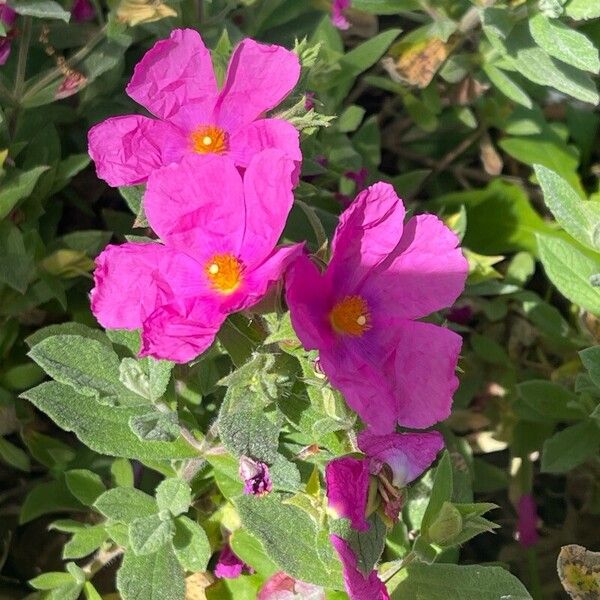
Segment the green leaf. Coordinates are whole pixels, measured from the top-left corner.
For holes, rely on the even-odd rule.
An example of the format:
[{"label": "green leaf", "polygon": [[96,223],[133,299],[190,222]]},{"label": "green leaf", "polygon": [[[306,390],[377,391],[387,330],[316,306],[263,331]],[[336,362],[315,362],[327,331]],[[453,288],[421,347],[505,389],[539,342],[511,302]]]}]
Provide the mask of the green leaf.
[{"label": "green leaf", "polygon": [[40,516],[54,512],[73,511],[81,511],[85,508],[80,502],[73,497],[62,478],[58,480],[41,483],[35,486],[26,497],[21,507],[21,511],[19,517],[19,524],[24,524]]},{"label": "green leaf", "polygon": [[44,339],[33,347],[28,354],[39,365],[54,379],[60,383],[70,385],[78,392],[85,395],[98,397],[102,395],[113,397],[120,397],[125,389],[119,381],[119,360],[117,355],[105,345],[97,341],[77,335],[57,335]]},{"label": "green leaf", "polygon": [[513,68],[531,81],[539,85],[552,87],[557,90],[578,99],[597,106],[599,98],[595,83],[590,76],[576,68],[558,61],[550,57],[546,51],[541,48],[532,40],[528,31],[526,21],[516,25],[506,41],[506,45],[509,50]]},{"label": "green leaf", "polygon": [[162,513],[150,516],[137,518],[129,525],[129,533],[130,547],[136,555],[145,555],[154,553],[169,542],[174,535],[175,529],[173,522],[171,518],[163,518]]},{"label": "green leaf", "polygon": [[193,573],[205,571],[212,552],[208,538],[203,529],[194,521],[185,516],[181,516],[175,519],[175,535],[173,539],[173,545],[177,558],[184,569]]},{"label": "green leaf", "polygon": [[156,500],[159,510],[167,510],[175,516],[177,516],[187,512],[192,501],[191,489],[187,482],[178,478],[169,478],[162,481],[157,488],[156,493]]},{"label": "green leaf", "polygon": [[26,452],[0,436],[0,457],[5,463],[27,473],[30,469],[30,460]]},{"label": "green leaf", "polygon": [[12,5],[16,12],[21,15],[47,19],[57,19],[62,20],[68,23],[71,16],[70,12],[66,11],[56,2],[52,0],[15,0]]},{"label": "green leaf", "polygon": [[129,426],[132,432],[142,441],[157,441],[170,442],[174,441],[179,437],[180,431],[177,412],[162,412],[155,410],[148,413],[131,417],[129,421]]},{"label": "green leaf", "polygon": [[95,501],[106,489],[102,480],[97,474],[85,469],[74,469],[65,473],[65,479],[67,486],[72,494],[84,505],[91,506]]},{"label": "green leaf", "polygon": [[137,518],[156,514],[158,510],[156,502],[151,496],[135,488],[127,487],[119,487],[108,490],[99,497],[94,504],[94,508],[110,520],[126,524],[130,524]]},{"label": "green leaf", "polygon": [[575,20],[584,20],[598,18],[600,17],[600,4],[595,0],[572,0],[566,7],[566,15]]},{"label": "green leaf", "polygon": [[122,487],[134,487],[134,475],[133,468],[129,460],[117,458],[112,463],[110,468],[115,486]]},{"label": "green leaf", "polygon": [[600,316],[600,290],[590,285],[590,277],[600,272],[600,259],[584,253],[572,243],[557,237],[538,235],[539,253],[547,275],[560,292],[574,303],[595,314]]},{"label": "green leaf", "polygon": [[600,250],[600,202],[583,200],[567,181],[551,170],[541,165],[534,165],[535,173],[544,194],[545,203],[561,226],[573,237],[581,243],[596,251]]},{"label": "green leaf", "polygon": [[98,549],[108,538],[108,534],[103,526],[97,525],[78,530],[74,533],[72,537],[65,545],[63,549],[63,559],[78,559],[87,556]]},{"label": "green leaf", "polygon": [[357,105],[351,105],[346,108],[340,116],[337,122],[337,127],[339,131],[346,133],[355,131],[359,126],[365,114],[365,109]]},{"label": "green leaf", "polygon": [[131,419],[143,415],[146,407],[113,407],[102,404],[90,397],[76,393],[71,387],[55,382],[47,382],[21,395],[56,422],[59,426],[67,431],[73,431],[82,442],[98,453],[146,461],[192,458],[198,453],[181,438],[173,442],[151,441],[140,441],[127,425]]},{"label": "green leaf", "polygon": [[26,344],[31,348],[38,344],[43,340],[47,338],[59,335],[74,335],[86,338],[92,339],[106,346],[107,348],[112,349],[112,345],[106,334],[101,330],[89,327],[80,323],[74,322],[49,325],[36,331],[25,339]]},{"label": "green leaf", "polygon": [[21,199],[26,198],[31,194],[41,174],[48,170],[49,166],[41,166],[30,170],[12,175],[2,180],[0,191],[0,220],[4,219],[18,203]]},{"label": "green leaf", "polygon": [[147,357],[141,360],[137,360],[133,358],[126,357],[121,362],[119,370],[119,379],[128,389],[139,395],[152,401],[156,401],[162,397],[166,391],[174,364],[169,361],[156,360],[151,357]]},{"label": "green leaf", "polygon": [[421,531],[426,532],[435,520],[440,512],[444,503],[452,499],[453,481],[451,461],[447,450],[442,456],[436,469],[430,498],[421,523]]},{"label": "green leaf", "polygon": [[518,415],[527,420],[540,421],[580,420],[584,416],[581,411],[570,407],[568,403],[573,403],[577,400],[577,396],[565,388],[549,381],[539,380],[530,380],[519,384],[518,389],[523,405],[517,404],[516,408]]},{"label": "green leaf", "polygon": [[379,15],[397,15],[398,13],[406,11],[419,10],[420,6],[418,0],[352,0],[352,9]]},{"label": "green leaf", "polygon": [[594,384],[600,387],[600,346],[594,346],[581,351],[578,353],[585,368],[588,372]]},{"label": "green leaf", "polygon": [[73,583],[73,578],[71,574],[63,572],[49,572],[40,575],[29,581],[29,584],[36,589],[41,590],[49,590]]},{"label": "green leaf", "polygon": [[239,528],[231,534],[229,542],[231,547],[236,555],[247,564],[254,568],[262,577],[267,578],[279,571],[279,567],[268,557],[264,547],[258,539],[252,535],[244,528]]},{"label": "green leaf", "polygon": [[167,544],[158,551],[152,554],[138,556],[130,552],[126,552],[120,569],[117,575],[117,587],[123,600],[185,600],[185,587],[184,572],[177,559],[171,546]]},{"label": "green leaf", "polygon": [[32,254],[23,234],[10,220],[6,220],[0,223],[0,283],[5,283],[15,290],[23,294],[25,293],[34,275],[36,270]]},{"label": "green leaf", "polygon": [[537,44],[551,56],[577,68],[597,74],[600,69],[600,60],[598,56],[598,50],[592,42],[583,34],[555,19],[550,19],[539,12],[529,20],[529,29],[533,38]]},{"label": "green leaf", "polygon": [[426,565],[413,563],[394,576],[387,584],[392,600],[447,600],[451,598],[456,598],[462,600],[531,600],[531,597],[521,582],[509,572],[500,567],[488,567],[477,565],[462,566],[449,564],[440,564]]},{"label": "green leaf", "polygon": [[532,108],[532,101],[525,91],[516,83],[503,71],[495,66],[491,63],[485,62],[482,67],[485,73],[497,89],[509,99],[530,109]]},{"label": "green leaf", "polygon": [[95,588],[92,583],[88,581],[84,585],[83,590],[86,600],[102,600],[102,598]]},{"label": "green leaf", "polygon": [[376,513],[368,519],[369,527],[368,531],[359,531],[352,528],[349,519],[341,519],[333,522],[331,529],[332,533],[346,540],[353,551],[357,561],[357,568],[366,578],[372,570],[383,553],[385,545],[385,541],[387,530],[385,525],[380,517]]},{"label": "green leaf", "polygon": [[588,420],[567,428],[557,433],[545,442],[543,448],[541,468],[542,472],[551,473],[564,473],[583,463],[589,457],[596,455],[600,446],[600,430],[593,421]]},{"label": "green leaf", "polygon": [[316,524],[308,514],[293,505],[283,504],[277,494],[272,493],[263,497],[256,497],[251,495],[235,497],[234,502],[238,509],[243,526],[262,543],[269,557],[284,571],[297,579],[328,587],[343,589],[339,571],[334,571],[334,567],[339,570],[339,563],[328,568],[322,561],[316,548],[317,532]]}]

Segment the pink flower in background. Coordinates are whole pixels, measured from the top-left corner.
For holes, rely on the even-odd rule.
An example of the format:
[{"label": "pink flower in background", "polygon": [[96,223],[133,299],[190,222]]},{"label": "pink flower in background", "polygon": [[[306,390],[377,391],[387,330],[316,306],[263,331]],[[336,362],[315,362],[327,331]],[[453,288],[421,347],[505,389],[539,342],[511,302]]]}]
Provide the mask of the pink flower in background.
[{"label": "pink flower in background", "polygon": [[259,44],[249,39],[243,40],[233,52],[223,88],[219,92],[209,52],[198,33],[190,29],[173,30],[168,39],[157,42],[136,66],[134,74],[127,87],[128,95],[146,108],[156,119],[138,115],[129,115],[109,119],[91,128],[88,137],[90,155],[95,162],[98,176],[113,186],[133,185],[145,182],[153,171],[174,162],[179,162],[186,156],[227,155],[240,167],[247,167],[254,155],[264,149],[277,148],[299,163],[301,159],[298,131],[287,121],[264,117],[264,113],[278,105],[296,85],[300,72],[299,60],[295,54],[279,46]]},{"label": "pink flower in background", "polygon": [[17,13],[7,4],[5,0],[0,0],[0,21],[8,34],[5,36],[0,36],[0,66],[5,64],[9,57],[11,50],[11,42],[13,35],[13,30],[17,17]]},{"label": "pink flower in background", "polygon": [[127,243],[120,246],[108,246],[96,260],[95,286],[92,292],[92,311],[104,328],[142,329],[142,357],[146,355],[186,363],[209,347],[227,314],[254,306],[266,294],[271,284],[279,279],[288,263],[302,251],[302,244],[276,248],[293,201],[292,181],[295,164],[279,150],[267,150],[255,156],[242,177],[229,157],[214,155],[204,158],[192,156],[154,173],[150,178],[144,200],[145,211],[150,225],[163,243]]},{"label": "pink flower in background", "polygon": [[[325,475],[329,511],[337,518],[345,518],[349,520],[352,528],[361,532],[367,531],[370,525],[366,518],[367,505],[371,475],[378,475],[386,465],[392,472],[392,485],[397,488],[403,487],[422,474],[432,463],[443,446],[443,437],[437,432],[413,433],[400,434],[396,433],[380,436],[364,431],[358,435],[359,448],[366,454],[365,459],[348,456],[335,459],[327,464]],[[351,600],[361,600],[369,598],[388,598],[385,587],[378,577],[376,571],[364,575],[358,568],[355,555],[350,546],[339,536],[331,535],[330,539],[342,561],[345,585]],[[397,520],[401,505],[396,505],[396,515],[388,514],[388,508],[391,503],[384,498],[383,510],[390,518]]]},{"label": "pink flower in background", "polygon": [[297,580],[282,572],[278,572],[269,578],[264,584],[258,593],[257,600],[325,600],[325,592],[322,587]]},{"label": "pink flower in background", "polygon": [[535,500],[531,494],[523,494],[519,500],[517,509],[518,515],[518,538],[521,545],[527,548],[539,543],[539,535],[537,531],[537,522],[538,518]]},{"label": "pink flower in background", "polygon": [[64,77],[55,95],[55,100],[63,99],[75,94],[87,83],[87,79],[83,74],[73,71]]},{"label": "pink flower in background", "polygon": [[95,17],[95,10],[94,6],[90,0],[75,0],[71,10],[71,14],[73,21],[78,22],[83,22],[91,20]]},{"label": "pink flower in background", "polygon": [[271,492],[273,488],[268,466],[264,462],[256,461],[249,457],[241,456],[239,466],[239,474],[244,483],[244,494],[250,495],[261,496],[265,495]]},{"label": "pink flower in background", "polygon": [[234,579],[238,577],[243,573],[254,574],[254,569],[245,563],[236,555],[228,544],[223,547],[214,570],[215,577],[220,578]]},{"label": "pink flower in background", "polygon": [[458,238],[434,215],[418,215],[404,224],[405,208],[390,184],[378,183],[364,190],[342,215],[332,242],[332,258],[323,275],[307,256],[299,256],[288,273],[286,291],[293,326],[306,349],[318,349],[321,367],[333,385],[342,391],[347,401],[374,433],[385,434],[394,431],[396,424],[416,428],[425,428],[448,417],[458,381],[455,372],[462,341],[459,335],[445,328],[416,320],[452,304],[463,290],[467,272],[467,262],[458,247]]},{"label": "pink flower in background", "polygon": [[332,4],[331,19],[334,26],[341,30],[346,30],[350,27],[350,23],[345,16],[344,11],[351,6],[351,0],[333,0]]}]

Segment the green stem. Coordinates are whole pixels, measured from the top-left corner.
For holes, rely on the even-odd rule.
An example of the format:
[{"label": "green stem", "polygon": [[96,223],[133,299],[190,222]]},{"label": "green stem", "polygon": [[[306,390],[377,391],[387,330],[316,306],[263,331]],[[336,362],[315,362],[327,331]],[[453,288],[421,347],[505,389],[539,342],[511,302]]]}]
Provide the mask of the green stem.
[{"label": "green stem", "polygon": [[381,576],[382,581],[385,583],[391,579],[394,576],[401,570],[416,560],[418,557],[417,553],[412,550],[402,559],[394,562]]},{"label": "green stem", "polygon": [[30,45],[32,30],[32,17],[24,17],[22,33],[19,48],[14,88],[14,97],[20,101],[24,85],[26,72],[28,54]]},{"label": "green stem", "polygon": [[540,579],[538,565],[536,550],[534,547],[526,549],[528,563],[529,581],[530,586],[529,589],[534,600],[543,600],[543,592]]}]

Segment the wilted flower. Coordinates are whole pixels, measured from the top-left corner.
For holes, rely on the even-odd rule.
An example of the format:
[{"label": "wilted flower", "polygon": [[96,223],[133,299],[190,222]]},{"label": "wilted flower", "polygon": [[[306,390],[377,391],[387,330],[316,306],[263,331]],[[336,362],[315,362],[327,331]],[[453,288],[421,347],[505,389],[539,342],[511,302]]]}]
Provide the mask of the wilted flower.
[{"label": "wilted flower", "polygon": [[535,498],[530,494],[525,494],[520,497],[517,508],[518,516],[518,539],[520,544],[525,547],[530,547],[538,543],[539,539],[539,535],[537,531],[537,512]]},{"label": "wilted flower", "polygon": [[214,575],[218,578],[234,579],[238,577],[243,573],[251,574],[255,571],[250,566],[245,563],[236,555],[228,544],[223,547],[214,570]]},{"label": "wilted flower", "polygon": [[269,578],[261,588],[257,596],[257,600],[325,600],[325,592],[323,588],[319,586],[297,580],[282,572],[278,572]]},{"label": "wilted flower", "polygon": [[83,22],[88,21],[94,18],[96,12],[94,6],[90,0],[75,0],[71,10],[71,14],[73,21],[78,22]]},{"label": "wilted flower", "polygon": [[333,0],[332,4],[331,15],[331,19],[334,26],[342,30],[346,30],[350,27],[350,23],[343,12],[351,6],[351,0]]},{"label": "wilted flower", "polygon": [[[376,477],[385,515],[392,520],[397,520],[403,497],[399,490],[426,470],[432,463],[443,446],[443,437],[437,432],[413,433],[401,434],[395,433],[379,436],[363,430],[358,437],[359,448],[366,454],[365,459],[347,456],[332,460],[326,467],[326,480],[329,511],[336,517],[350,520],[351,527],[357,531],[367,531],[370,526],[367,520],[368,500],[371,475]],[[358,570],[356,558],[350,546],[340,536],[332,535],[331,540],[342,561],[347,592],[352,600],[360,600],[368,598],[388,598],[386,589],[374,570],[368,576]],[[388,469],[391,474],[391,482],[383,475]]]},{"label": "wilted flower", "polygon": [[169,39],[157,42],[138,64],[126,90],[129,96],[147,108],[157,119],[136,115],[111,118],[93,127],[88,136],[90,155],[95,162],[98,176],[113,186],[131,185],[145,182],[153,171],[174,162],[179,162],[186,156],[227,155],[240,167],[247,167],[255,154],[267,148],[278,148],[294,161],[301,162],[298,131],[288,122],[280,119],[264,118],[264,113],[278,105],[289,93],[298,81],[300,70],[298,56],[280,46],[259,44],[249,39],[243,40],[233,52],[224,86],[219,92],[209,52],[198,33],[190,29],[173,30]]},{"label": "wilted flower", "polygon": [[300,256],[290,269],[286,290],[293,326],[306,349],[318,349],[322,368],[334,386],[343,392],[347,402],[377,435],[393,432],[397,423],[408,427],[425,428],[449,416],[453,394],[458,384],[455,370],[462,341],[459,335],[445,328],[416,320],[453,303],[463,289],[467,271],[467,262],[458,247],[458,238],[434,215],[418,215],[403,225],[405,213],[403,204],[389,184],[377,183],[361,193],[342,215],[332,242],[332,259],[323,275],[307,256]]},{"label": "wilted flower", "polygon": [[87,79],[83,74],[76,71],[71,71],[65,76],[58,89],[55,95],[55,99],[63,99],[77,93],[86,83]]},{"label": "wilted flower", "polygon": [[271,481],[268,467],[265,463],[251,459],[250,457],[242,456],[240,459],[239,470],[239,474],[244,483],[244,494],[259,496],[265,495],[272,491],[273,486]]},{"label": "wilted flower", "polygon": [[0,21],[8,34],[5,36],[0,36],[0,65],[4,65],[8,60],[11,50],[11,44],[13,28],[17,18],[17,13],[7,4],[5,0],[0,0]]},{"label": "wilted flower", "polygon": [[302,250],[301,244],[279,248],[275,247],[282,232],[293,201],[292,180],[295,164],[278,150],[266,150],[253,158],[243,178],[229,158],[216,155],[206,158],[192,156],[154,173],[149,180],[144,205],[149,223],[163,243],[127,243],[120,246],[109,245],[96,260],[95,286],[92,292],[92,310],[104,328],[142,329],[142,354],[186,363],[209,347],[227,314],[254,306],[266,293],[271,283],[279,279],[288,262]]},{"label": "wilted flower", "polygon": [[315,106],[314,100],[315,98],[315,93],[310,91],[305,93],[305,108],[307,111],[313,109]]}]

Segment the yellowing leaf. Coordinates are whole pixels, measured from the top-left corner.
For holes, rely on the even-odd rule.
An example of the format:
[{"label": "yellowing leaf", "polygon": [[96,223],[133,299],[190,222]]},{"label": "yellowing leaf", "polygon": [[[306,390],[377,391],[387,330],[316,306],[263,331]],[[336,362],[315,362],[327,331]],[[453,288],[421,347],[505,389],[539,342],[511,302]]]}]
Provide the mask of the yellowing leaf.
[{"label": "yellowing leaf", "polygon": [[171,7],[159,0],[122,0],[117,10],[117,19],[122,22],[132,27],[144,23],[148,23],[160,20],[169,17],[177,16],[177,12]]}]

